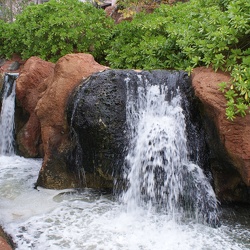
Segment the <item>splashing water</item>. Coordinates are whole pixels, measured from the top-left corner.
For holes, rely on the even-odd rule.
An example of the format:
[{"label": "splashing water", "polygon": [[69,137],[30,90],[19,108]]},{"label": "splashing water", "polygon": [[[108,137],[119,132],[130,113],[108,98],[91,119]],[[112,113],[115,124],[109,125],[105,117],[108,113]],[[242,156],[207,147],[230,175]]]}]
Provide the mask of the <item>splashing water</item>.
[{"label": "splashing water", "polygon": [[[41,160],[26,159],[15,156],[0,156],[0,223],[11,236],[16,244],[16,250],[25,250],[29,249],[42,250],[46,249],[51,250],[157,250],[243,250],[250,249],[249,210],[239,215],[237,211],[225,211],[228,215],[233,212],[234,216],[228,221],[222,221],[222,227],[214,228],[191,221],[184,223],[177,223],[173,220],[169,220],[165,214],[146,210],[141,207],[133,211],[126,211],[125,205],[114,201],[111,195],[99,193],[90,189],[80,191],[74,190],[49,190],[38,187],[38,191],[33,188],[41,165]],[[243,223],[238,223],[241,215]]]},{"label": "splashing water", "polygon": [[16,87],[15,79],[17,78],[18,74],[14,73],[6,73],[4,79],[4,88],[2,106],[0,120],[0,155],[13,155],[14,153],[14,138],[13,134],[14,126],[14,120],[15,98],[15,85]]},{"label": "splashing water", "polygon": [[[166,213],[155,211],[144,206],[159,204],[166,210],[175,217],[183,210],[187,209],[187,199],[179,205],[178,200],[182,200],[183,184],[187,189],[190,184],[192,189],[200,194],[189,194],[196,197],[192,205],[202,206],[197,197],[203,193],[213,200],[213,193],[211,188],[200,168],[188,160],[185,135],[185,121],[182,110],[179,105],[180,97],[176,96],[168,105],[157,87],[149,86],[140,90],[145,98],[152,95],[154,102],[148,102],[140,99],[136,100],[131,94],[128,101],[134,100],[136,104],[127,106],[127,112],[131,112],[130,127],[131,146],[127,158],[127,163],[131,168],[127,173],[130,186],[124,194],[124,200],[128,201],[128,205],[114,201],[112,195],[100,193],[90,189],[78,190],[49,190],[40,187],[33,189],[42,163],[41,159],[27,159],[13,155],[9,156],[0,156],[0,223],[7,233],[11,235],[16,245],[16,250],[34,249],[39,250],[49,249],[54,250],[149,250],[246,250],[250,248],[249,212],[240,212],[243,220],[239,223],[237,211],[226,210],[229,219],[222,219],[222,226],[218,228],[209,227],[191,220],[178,224],[175,218],[169,219]],[[168,166],[167,161],[171,160],[166,153],[177,154],[181,152],[179,156],[175,156],[170,166],[182,166],[175,171],[157,168],[160,164]],[[146,107],[155,106],[157,112],[149,115]],[[169,106],[163,113],[164,120],[161,119],[162,106]],[[132,180],[132,169],[140,180]],[[145,163],[136,155],[138,151],[145,159]],[[174,123],[175,117],[180,117],[179,124]],[[171,142],[176,140],[182,144],[171,145]],[[178,130],[178,135],[175,140],[172,134]],[[212,211],[207,208],[200,208],[200,211]],[[139,149],[139,145],[145,145],[144,151]],[[154,182],[157,173],[158,180],[165,180],[158,182]],[[161,100],[161,105],[156,104],[157,99]],[[192,178],[194,182],[189,182],[185,179]],[[133,168],[138,163],[141,168]],[[144,136],[139,138],[140,131]],[[148,144],[156,145],[148,148]],[[180,184],[174,182],[181,179]],[[144,109],[139,109],[139,103]],[[175,186],[171,193],[169,189]],[[167,190],[172,195],[166,195]],[[168,127],[161,127],[162,123]],[[230,213],[237,214],[231,217]],[[143,119],[147,122],[143,125]],[[160,152],[164,148],[164,154]],[[159,159],[154,160],[152,156]],[[138,127],[134,121],[138,122]]]},{"label": "splashing water", "polygon": [[188,157],[187,146],[185,118],[183,110],[181,106],[181,96],[178,92],[171,100],[165,100],[168,92],[167,86],[163,85],[153,85],[143,80],[139,74],[138,79],[139,84],[137,90],[131,87],[129,78],[127,78],[127,107],[126,107],[128,127],[128,132],[130,135],[130,143],[126,163],[125,177],[128,182],[128,189],[123,195],[123,200],[128,206],[128,210],[134,210],[139,206],[146,206],[150,209],[160,209],[165,211],[172,218],[178,221],[184,218],[191,217],[201,222],[206,222],[214,226],[218,224],[217,205],[217,201],[213,190],[205,175],[199,166],[189,161]]}]

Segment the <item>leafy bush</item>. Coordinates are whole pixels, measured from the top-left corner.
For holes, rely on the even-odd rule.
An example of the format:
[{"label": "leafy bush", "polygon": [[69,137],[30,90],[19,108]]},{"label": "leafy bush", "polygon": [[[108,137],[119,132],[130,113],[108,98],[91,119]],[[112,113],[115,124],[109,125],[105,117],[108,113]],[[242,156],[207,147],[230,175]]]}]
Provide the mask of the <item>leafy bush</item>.
[{"label": "leafy bush", "polygon": [[25,59],[35,55],[47,60],[55,61],[62,56],[68,53],[77,52],[87,52],[92,54],[99,62],[105,58],[104,50],[108,45],[112,27],[115,24],[111,18],[107,18],[103,10],[97,9],[88,3],[83,3],[77,0],[50,0],[49,2],[38,5],[30,5],[21,14],[16,17],[16,21],[9,26],[4,37],[4,45],[0,50],[0,54],[8,57],[15,53],[19,53]]},{"label": "leafy bush", "polygon": [[108,56],[106,58],[112,67],[117,68],[134,68],[143,69],[166,68],[173,68],[177,67],[177,57],[184,59],[180,49],[176,43],[176,39],[174,37],[170,37],[166,27],[171,20],[168,18],[163,17],[158,14],[148,14],[140,13],[130,22],[123,22],[117,25],[114,32],[114,38],[111,42],[111,46],[107,52]]},{"label": "leafy bush", "polygon": [[224,93],[227,100],[227,104],[226,113],[227,118],[231,120],[235,119],[235,116],[238,115],[245,116],[246,112],[249,108],[250,104],[250,48],[242,53],[242,56],[240,56],[240,50],[238,50],[237,59],[243,63],[237,65],[236,61],[231,73],[231,80],[229,83],[223,82],[220,85],[220,90]]},{"label": "leafy bush", "polygon": [[[233,88],[234,93],[233,98],[226,97],[228,101],[227,117],[232,120],[236,114],[245,115],[245,111],[249,107],[250,99],[250,77],[249,73],[250,61],[249,57],[250,37],[250,2],[243,0],[191,0],[190,2],[184,3],[178,3],[174,6],[162,5],[151,14],[137,14],[131,23],[122,23],[117,26],[114,32],[114,38],[107,52],[107,59],[112,67],[117,68],[131,68],[146,69],[167,68],[184,69],[191,72],[193,67],[202,66],[211,66],[216,70],[221,69],[232,73],[232,83],[228,86],[221,86],[221,90],[225,91],[229,88],[231,93]],[[239,89],[244,84],[244,91]]]},{"label": "leafy bush", "polygon": [[[231,73],[231,83],[220,83],[220,90],[224,92],[228,102],[226,112],[228,119],[233,120],[237,114],[244,116],[249,108],[250,100],[250,2],[245,0],[192,0],[188,2],[171,5],[162,4],[151,14],[142,13],[136,14],[132,22],[123,22],[115,26],[113,21],[107,17],[104,11],[95,8],[90,4],[81,2],[77,0],[52,0],[41,5],[28,6],[23,13],[17,16],[15,22],[9,23],[0,22],[0,55],[9,57],[14,53],[20,53],[24,59],[36,55],[44,59],[54,61],[65,54],[75,52],[87,52],[93,54],[97,61],[104,64],[105,55],[109,65],[114,68],[155,69],[159,68],[176,69],[183,69],[191,72],[194,67],[201,66],[211,66],[216,70],[220,69]],[[121,0],[125,8],[128,3],[139,7],[140,0]],[[149,0],[141,0],[145,3],[154,2]]]},{"label": "leafy bush", "polygon": [[3,46],[5,39],[4,40],[4,35],[7,29],[7,26],[8,24],[4,22],[4,21],[0,19],[0,42],[1,48]]}]

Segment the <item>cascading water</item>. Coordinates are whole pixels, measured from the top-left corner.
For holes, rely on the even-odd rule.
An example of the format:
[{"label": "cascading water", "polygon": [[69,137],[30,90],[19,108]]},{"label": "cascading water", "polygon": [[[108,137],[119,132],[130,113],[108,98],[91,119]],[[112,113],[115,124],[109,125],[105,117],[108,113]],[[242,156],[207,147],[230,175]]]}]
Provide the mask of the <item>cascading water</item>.
[{"label": "cascading water", "polygon": [[15,73],[6,73],[4,77],[4,87],[1,113],[0,120],[0,155],[13,155],[14,153],[14,131],[13,133],[14,127],[14,120],[15,98],[15,88],[16,84],[15,81],[19,74]]},{"label": "cascading water", "polygon": [[128,205],[128,210],[133,210],[140,206],[147,206],[151,209],[156,208],[163,210],[171,217],[177,221],[186,217],[190,217],[194,218],[198,221],[207,223],[214,226],[218,225],[217,202],[214,192],[209,182],[198,165],[190,161],[188,156],[185,117],[181,104],[181,95],[178,90],[168,90],[168,86],[163,84],[155,85],[146,80],[140,75],[138,75],[138,85],[136,89],[131,85],[135,84],[128,78],[126,79],[127,85],[127,101],[126,110],[128,130],[130,137],[130,142],[126,162],[125,178],[128,182],[128,189],[124,192],[122,197],[124,202]]},{"label": "cascading water", "polygon": [[[248,209],[226,210],[226,215],[222,220],[222,227],[213,228],[192,219],[179,224],[179,215],[191,210],[191,217],[196,217],[196,213],[205,213],[204,219],[209,221],[216,209],[214,197],[210,186],[202,172],[197,165],[196,157],[190,157],[189,144],[185,136],[189,128],[185,127],[188,120],[184,116],[181,96],[171,94],[172,99],[165,100],[165,92],[169,94],[169,89],[165,86],[154,86],[147,83],[138,76],[139,88],[135,88],[131,91],[130,80],[127,79],[128,93],[127,111],[128,125],[127,133],[130,137],[130,145],[126,160],[126,177],[129,183],[129,187],[122,196],[126,204],[115,201],[111,194],[105,194],[91,189],[77,190],[49,190],[38,187],[34,190],[34,185],[42,163],[40,159],[27,159],[14,155],[8,156],[0,155],[0,224],[13,239],[16,250],[34,249],[39,250],[49,249],[54,250],[157,250],[246,250],[250,249],[249,213]],[[190,159],[194,159],[192,164]],[[191,188],[191,192],[186,191]],[[202,195],[207,196],[207,200]]]}]

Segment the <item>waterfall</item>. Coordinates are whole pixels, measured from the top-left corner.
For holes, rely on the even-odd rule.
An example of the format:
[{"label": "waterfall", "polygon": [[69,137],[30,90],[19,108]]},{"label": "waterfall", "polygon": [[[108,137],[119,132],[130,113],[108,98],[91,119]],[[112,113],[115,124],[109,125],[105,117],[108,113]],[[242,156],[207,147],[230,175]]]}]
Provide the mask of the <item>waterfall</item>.
[{"label": "waterfall", "polygon": [[[249,210],[248,206],[222,209],[221,222],[223,226],[217,229],[208,226],[195,220],[212,224],[217,222],[217,202],[210,184],[200,167],[204,168],[202,142],[202,130],[197,124],[199,120],[198,112],[194,112],[195,103],[189,96],[191,86],[186,80],[186,74],[161,71],[142,72],[110,70],[96,74],[93,78],[94,82],[85,82],[79,88],[82,94],[72,96],[71,111],[69,115],[69,124],[74,125],[73,137],[76,137],[76,154],[80,154],[76,165],[87,171],[86,179],[93,168],[89,167],[94,162],[103,163],[111,154],[113,161],[108,160],[105,166],[119,167],[123,165],[125,155],[124,176],[127,180],[128,186],[121,196],[124,202],[117,202],[112,194],[89,188],[56,190],[39,187],[33,189],[42,164],[42,159],[29,159],[15,155],[0,157],[0,193],[1,205],[0,223],[15,243],[15,248],[21,250],[31,249],[76,250],[88,249],[117,250],[141,250],[158,249],[171,250],[175,249],[196,250],[206,249],[211,250],[246,250],[250,249]],[[117,135],[123,136],[107,144],[106,129],[117,130]],[[99,138],[97,128],[100,123],[101,131]],[[99,158],[99,151],[106,157]],[[116,154],[118,148],[123,154]],[[101,108],[106,110],[101,112],[97,113]],[[96,81],[99,76],[102,81]],[[112,147],[116,141],[116,147]]]},{"label": "waterfall", "polygon": [[129,138],[128,152],[125,160],[124,177],[127,181],[127,190],[123,192],[122,197],[123,202],[127,205],[127,209],[132,211],[141,206],[166,212],[173,220],[180,221],[186,218],[192,218],[197,220],[198,222],[207,223],[214,226],[218,225],[217,201],[212,187],[202,170],[196,163],[190,160],[187,144],[186,118],[182,106],[182,96],[178,88],[173,89],[174,82],[170,87],[165,83],[153,83],[144,78],[143,75],[138,74],[138,80],[136,86],[130,78],[126,78],[127,92],[126,117],[127,121],[127,131]]},{"label": "waterfall", "polygon": [[15,88],[16,84],[15,81],[19,74],[15,73],[6,73],[4,77],[4,86],[2,98],[2,104],[0,120],[0,155],[13,155],[14,153],[14,121],[15,99]]},{"label": "waterfall", "polygon": [[103,182],[114,180],[114,192],[126,206],[127,210],[132,211],[143,208],[163,212],[178,222],[191,218],[198,222],[207,223],[214,226],[218,225],[217,200],[210,182],[212,178],[209,172],[209,165],[203,131],[190,80],[186,72],[180,71],[155,70],[138,72],[131,70],[109,70],[95,74],[86,80],[75,90],[68,104],[68,119],[72,133],[72,140],[76,145],[73,150],[72,165],[76,167],[76,172],[82,169],[86,172],[86,182],[91,184],[92,180],[87,178],[89,174],[102,177]]}]

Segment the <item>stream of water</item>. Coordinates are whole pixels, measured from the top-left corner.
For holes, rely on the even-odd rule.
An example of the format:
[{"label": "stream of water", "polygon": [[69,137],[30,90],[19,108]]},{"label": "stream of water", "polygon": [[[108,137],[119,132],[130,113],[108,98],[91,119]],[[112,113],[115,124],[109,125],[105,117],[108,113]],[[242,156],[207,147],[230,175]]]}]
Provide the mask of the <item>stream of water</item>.
[{"label": "stream of water", "polygon": [[81,249],[88,250],[196,250],[245,250],[250,249],[250,224],[249,211],[244,208],[235,210],[231,208],[222,209],[221,227],[213,228],[190,219],[182,222],[177,222],[163,213],[146,209],[141,207],[133,211],[128,211],[126,204],[115,201],[111,195],[88,189],[82,190],[63,190],[59,191],[40,188],[34,190],[34,186],[41,164],[41,160],[26,159],[16,156],[0,156],[0,223],[17,244],[17,249],[22,250],[32,249],[37,250]]},{"label": "stream of water", "polygon": [[[64,190],[50,190],[39,187],[35,188],[35,183],[42,163],[42,159],[27,159],[11,154],[0,154],[0,223],[8,234],[12,236],[18,250],[60,250],[64,249],[83,250],[245,250],[250,249],[250,224],[249,210],[241,207],[235,209],[230,207],[218,209],[216,199],[210,184],[200,168],[188,160],[186,144],[184,119],[178,96],[167,102],[164,97],[164,92],[155,86],[145,89],[141,89],[142,97],[138,102],[134,100],[132,94],[128,99],[127,112],[129,128],[131,133],[131,144],[126,160],[124,175],[128,182],[128,187],[118,199],[111,194],[86,188],[81,190],[70,189]],[[219,216],[221,226],[215,227]]]},{"label": "stream of water", "polygon": [[170,99],[166,101],[166,97],[169,91],[167,85],[156,85],[144,80],[139,74],[138,85],[135,91],[129,78],[127,80],[127,111],[126,118],[128,125],[128,133],[131,138],[127,157],[126,158],[127,171],[125,171],[125,178],[129,183],[129,187],[122,196],[125,203],[133,212],[137,207],[145,206],[149,209],[156,209],[166,213],[166,215],[177,221],[188,218],[215,226],[219,223],[217,207],[217,201],[213,189],[208,180],[199,166],[189,160],[188,154],[185,117],[181,104],[182,97],[178,89],[172,94]]},{"label": "stream of water", "polygon": [[10,155],[14,154],[14,136],[13,132],[14,128],[14,121],[15,99],[15,87],[16,85],[15,80],[19,74],[15,73],[9,73],[4,75],[4,81],[9,83],[4,85],[3,98],[2,106],[1,110],[0,123],[0,155]]}]

